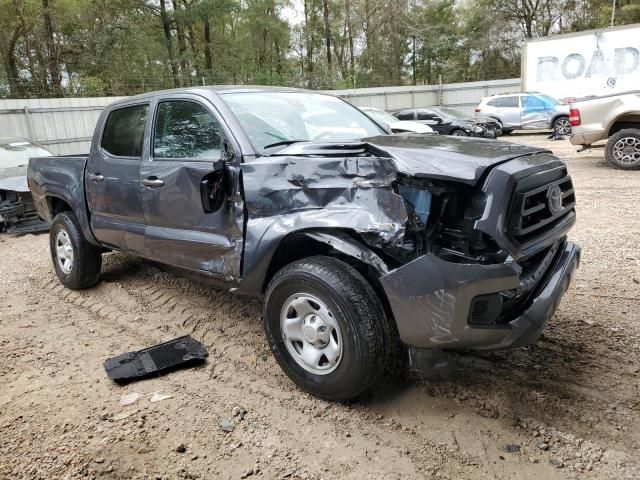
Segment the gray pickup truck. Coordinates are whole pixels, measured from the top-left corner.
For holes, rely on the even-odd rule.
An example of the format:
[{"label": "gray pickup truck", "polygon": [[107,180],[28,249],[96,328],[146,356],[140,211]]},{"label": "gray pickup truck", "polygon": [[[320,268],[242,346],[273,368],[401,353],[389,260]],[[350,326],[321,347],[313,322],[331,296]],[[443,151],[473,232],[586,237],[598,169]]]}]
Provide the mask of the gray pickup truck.
[{"label": "gray pickup truck", "polygon": [[287,375],[302,388],[322,398],[339,401],[355,398],[373,384],[398,351],[408,354],[414,349],[498,349],[534,343],[559,303],[579,262],[579,247],[565,238],[575,221],[575,194],[565,164],[546,150],[489,140],[411,134],[395,135],[340,98],[306,91],[280,88],[204,87],[151,93],[115,102],[101,114],[88,156],[31,158],[27,178],[40,216],[51,222],[50,245],[55,271],[62,284],[73,289],[89,288],[99,280],[102,254],[115,249],[205,274],[236,293],[265,297],[263,322],[270,349]]}]

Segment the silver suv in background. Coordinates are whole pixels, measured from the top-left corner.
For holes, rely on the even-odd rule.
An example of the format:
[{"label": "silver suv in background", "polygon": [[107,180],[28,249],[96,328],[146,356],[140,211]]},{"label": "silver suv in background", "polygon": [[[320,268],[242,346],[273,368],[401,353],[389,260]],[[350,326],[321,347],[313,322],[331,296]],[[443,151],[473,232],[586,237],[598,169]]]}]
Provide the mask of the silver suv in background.
[{"label": "silver suv in background", "polygon": [[483,98],[475,111],[476,116],[493,118],[501,123],[503,133],[507,134],[518,129],[552,129],[557,135],[567,135],[571,133],[571,128],[569,120],[569,105],[563,104],[552,97],[538,93],[522,93],[516,94],[495,95]]}]

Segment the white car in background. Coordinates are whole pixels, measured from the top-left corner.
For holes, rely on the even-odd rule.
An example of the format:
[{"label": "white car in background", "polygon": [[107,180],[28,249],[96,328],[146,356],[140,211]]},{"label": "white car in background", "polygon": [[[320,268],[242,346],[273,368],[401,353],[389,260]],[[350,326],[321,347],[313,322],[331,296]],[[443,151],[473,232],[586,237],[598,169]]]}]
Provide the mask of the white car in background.
[{"label": "white car in background", "polygon": [[412,121],[403,121],[398,119],[386,111],[372,107],[360,107],[361,112],[362,111],[370,117],[377,123],[381,123],[388,126],[394,134],[401,133],[418,133],[422,134],[429,133],[433,133],[433,129],[426,125]]}]

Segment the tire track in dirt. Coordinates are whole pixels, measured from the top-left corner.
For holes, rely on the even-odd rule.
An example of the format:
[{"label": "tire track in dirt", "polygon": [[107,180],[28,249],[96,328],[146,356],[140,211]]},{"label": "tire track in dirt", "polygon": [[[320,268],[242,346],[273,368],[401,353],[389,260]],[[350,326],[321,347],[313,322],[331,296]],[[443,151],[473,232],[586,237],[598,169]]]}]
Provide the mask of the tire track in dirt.
[{"label": "tire track in dirt", "polygon": [[[285,389],[260,385],[257,389],[252,385],[262,374],[253,373],[253,382],[245,379],[230,383],[232,387],[239,386],[251,397],[259,398],[263,404],[266,397],[271,404],[268,420],[285,423],[297,416],[297,424],[312,424],[305,427],[308,436],[323,435],[330,437],[356,438],[356,434],[345,434],[345,428],[357,432],[363,415],[368,422],[372,420],[367,412],[361,413],[348,409],[348,418],[339,410],[346,407],[332,405],[307,396],[291,388]],[[388,465],[395,465],[394,470],[400,470],[410,477],[413,470],[435,473],[446,467],[447,463],[458,461],[476,466],[479,461],[462,454],[450,445],[434,442],[421,442],[420,449],[409,449],[414,441],[405,439],[407,430],[399,429],[399,435],[383,428],[374,428],[368,435],[370,441],[363,437],[360,442],[370,446],[371,453],[380,450],[379,445],[385,442],[390,448],[382,454],[390,459]],[[107,300],[121,299],[121,293],[107,287],[105,294],[96,295],[93,291],[77,293],[66,289],[50,279],[41,284],[39,289],[80,309],[96,319],[95,323],[102,322],[102,328],[108,326],[120,333],[134,336],[136,341],[158,341],[157,329],[147,327],[143,333],[138,327],[145,324],[133,314],[122,310],[116,302]],[[279,430],[276,438],[267,437],[264,441],[277,445],[285,438],[294,443],[298,441],[298,431]],[[149,316],[166,313],[167,307],[161,296],[155,295],[152,304],[156,307],[148,312]],[[198,407],[204,410],[211,409],[211,405],[205,402],[199,390],[194,396],[196,401],[191,407]],[[202,312],[182,308],[185,312],[180,322],[187,323]],[[220,382],[214,382],[213,390],[220,399],[221,390],[229,390],[229,384],[225,381],[222,389]],[[233,367],[244,367],[242,374],[251,373],[244,362],[232,359]],[[336,420],[327,424],[327,411],[337,408]],[[165,381],[177,390],[184,385],[168,376]],[[285,456],[288,464],[296,468],[296,457]],[[352,467],[353,460],[348,457],[341,463],[342,467]],[[229,403],[237,396],[237,392],[227,392]],[[309,402],[316,411],[309,419]],[[249,402],[249,412],[260,407]],[[305,406],[300,406],[300,401],[295,395],[302,395]],[[402,469],[398,469],[398,462],[408,464]],[[444,461],[434,463],[434,458],[448,459]],[[278,404],[283,404],[279,411],[272,406]],[[395,429],[400,428],[392,422],[388,424]],[[371,456],[368,449],[361,454]],[[266,423],[267,429],[273,425]],[[368,459],[375,463],[376,458]],[[399,447],[400,453],[394,451]]]},{"label": "tire track in dirt", "polygon": [[[55,287],[52,291],[77,305],[87,308],[100,318],[124,324],[122,328],[130,328],[130,323],[135,323],[135,331],[148,330],[157,336],[158,331],[175,335],[182,334],[186,327],[217,356],[210,371],[217,379],[241,388],[252,396],[266,398],[272,402],[283,402],[290,406],[289,413],[297,408],[304,414],[306,408],[299,406],[300,402],[282,397],[283,387],[293,399],[305,395],[288,385],[282,374],[276,375],[277,388],[271,389],[269,383],[264,384],[264,377],[278,368],[268,352],[260,327],[246,318],[247,313],[254,315],[259,314],[259,303],[250,299],[248,308],[241,305],[242,300],[222,292],[209,292],[190,280],[176,280],[162,273],[154,272],[152,284],[145,284],[149,279],[123,279],[126,289],[115,283],[107,283],[89,293],[91,302]],[[533,430],[546,430],[545,424],[534,418],[518,419],[517,409],[508,400],[503,401],[495,391],[484,392],[474,386],[463,385],[453,385],[454,398],[462,397],[461,405],[484,416],[506,419],[517,424],[516,435]],[[505,356],[497,359],[477,357],[476,361],[484,362],[484,368],[478,370],[477,365],[468,373],[475,376],[487,374],[478,385],[500,378],[515,377],[514,382],[506,384],[506,390],[535,386],[539,379],[529,380],[527,372],[513,367],[520,367],[510,358]],[[585,403],[585,396],[597,408],[601,397],[595,389],[590,396],[589,388],[573,388],[551,379],[543,379],[543,390],[560,389],[564,391],[562,397],[572,403]],[[361,422],[375,414],[376,409],[361,404],[356,410],[361,418],[353,420],[353,415],[341,419],[340,426],[343,430],[356,430],[362,426]],[[397,423],[396,428],[418,438],[420,444],[435,448],[448,443],[435,443],[423,432]],[[583,465],[593,470],[605,449],[592,442],[586,442],[584,450],[591,455],[591,460]],[[451,396],[451,388],[435,385],[426,387],[434,397],[446,397]],[[553,436],[566,439],[563,450],[568,451],[577,437],[554,428]],[[130,308],[132,303],[137,304],[136,313],[113,313],[119,308]],[[475,448],[476,454],[463,460],[478,465],[483,464]],[[227,310],[212,323],[210,311]],[[446,440],[454,439],[453,447],[461,450],[454,431]],[[135,282],[136,295],[128,294],[130,280]],[[263,355],[254,354],[256,347],[263,350]],[[554,355],[554,348],[548,348],[549,355]],[[231,380],[240,376],[244,377],[238,381]],[[541,352],[533,352],[537,359]],[[380,439],[388,435],[385,430]],[[392,421],[387,427],[394,427]]]}]

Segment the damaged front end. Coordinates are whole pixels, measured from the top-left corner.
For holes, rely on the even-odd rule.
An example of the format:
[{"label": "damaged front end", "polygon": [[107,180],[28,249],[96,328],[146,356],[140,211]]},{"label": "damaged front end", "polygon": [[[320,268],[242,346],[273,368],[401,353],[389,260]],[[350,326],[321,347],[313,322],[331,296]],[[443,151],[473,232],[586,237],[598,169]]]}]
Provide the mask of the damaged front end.
[{"label": "damaged front end", "polygon": [[49,225],[38,216],[32,196],[29,191],[22,191],[4,190],[0,189],[0,231],[4,230],[8,233],[17,234],[24,234],[49,230]]},{"label": "damaged front end", "polygon": [[263,288],[275,250],[287,256],[286,238],[295,233],[322,244],[323,248],[366,265],[380,282],[403,342],[417,347],[494,349],[535,342],[547,319],[552,316],[579,261],[579,247],[566,240],[566,234],[575,221],[573,188],[564,163],[545,151],[499,142],[463,139],[440,139],[435,136],[382,136],[351,144],[298,144],[282,150],[278,155],[263,156],[243,165],[243,179],[247,212],[247,222],[242,291],[249,294]]},{"label": "damaged front end", "polygon": [[404,257],[403,264],[380,278],[396,322],[401,340],[408,345],[426,348],[458,348],[491,349],[513,347],[534,342],[559,304],[579,263],[580,248],[566,239],[566,234],[575,221],[575,194],[564,164],[549,154],[542,152],[531,156],[513,159],[493,168],[477,186],[399,176],[396,189],[406,202],[409,213],[403,250],[389,249],[389,253],[399,260]]}]

